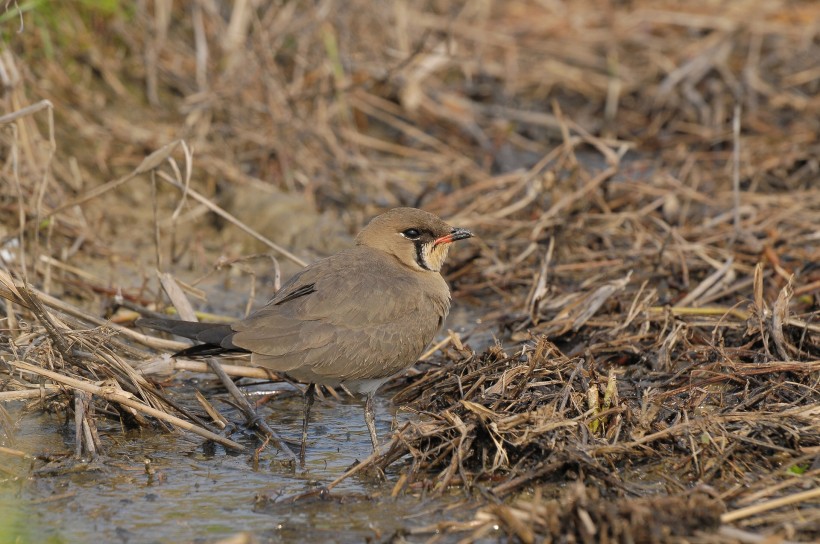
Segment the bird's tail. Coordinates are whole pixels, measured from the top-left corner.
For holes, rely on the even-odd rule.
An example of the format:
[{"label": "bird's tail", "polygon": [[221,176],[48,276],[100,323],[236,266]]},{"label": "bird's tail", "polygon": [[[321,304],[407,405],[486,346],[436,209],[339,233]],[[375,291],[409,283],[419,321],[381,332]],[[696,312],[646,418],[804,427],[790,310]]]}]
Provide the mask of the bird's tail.
[{"label": "bird's tail", "polygon": [[135,324],[143,327],[166,332],[201,342],[174,354],[177,356],[196,357],[213,356],[229,353],[248,352],[232,343],[234,332],[229,324],[207,323],[155,318],[141,318],[136,320]]}]

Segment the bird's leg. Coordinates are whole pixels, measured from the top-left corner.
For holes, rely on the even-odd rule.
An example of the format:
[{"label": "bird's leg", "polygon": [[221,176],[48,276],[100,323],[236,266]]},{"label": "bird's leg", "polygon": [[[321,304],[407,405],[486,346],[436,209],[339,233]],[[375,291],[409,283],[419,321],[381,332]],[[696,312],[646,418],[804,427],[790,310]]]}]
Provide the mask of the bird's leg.
[{"label": "bird's leg", "polygon": [[375,425],[375,419],[374,398],[375,392],[371,392],[366,395],[365,410],[365,421],[369,431],[374,452],[378,453],[378,440]]},{"label": "bird's leg", "polygon": [[304,407],[302,435],[300,450],[300,464],[303,468],[305,464],[306,448],[310,411],[314,401],[315,385],[314,383],[310,383],[304,393]]}]

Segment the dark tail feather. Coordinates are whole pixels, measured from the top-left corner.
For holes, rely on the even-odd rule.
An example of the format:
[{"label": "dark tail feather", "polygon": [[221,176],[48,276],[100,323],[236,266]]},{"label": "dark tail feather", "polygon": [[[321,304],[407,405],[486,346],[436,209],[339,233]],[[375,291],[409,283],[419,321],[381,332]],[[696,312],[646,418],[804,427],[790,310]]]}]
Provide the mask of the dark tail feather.
[{"label": "dark tail feather", "polygon": [[200,356],[198,357],[213,356],[228,353],[239,353],[248,351],[232,344],[232,339],[234,332],[229,324],[205,323],[166,319],[140,318],[134,324],[144,327],[162,331],[194,340],[203,343],[183,350],[175,354],[189,357]]},{"label": "dark tail feather", "polygon": [[231,354],[248,353],[250,351],[239,348],[226,348],[212,344],[198,344],[174,353],[174,357],[185,357],[190,358],[207,357],[211,357]]},{"label": "dark tail feather", "polygon": [[206,323],[156,318],[141,318],[135,321],[135,325],[166,332],[179,336],[208,343],[221,344],[222,340],[231,335],[233,332],[229,324]]}]

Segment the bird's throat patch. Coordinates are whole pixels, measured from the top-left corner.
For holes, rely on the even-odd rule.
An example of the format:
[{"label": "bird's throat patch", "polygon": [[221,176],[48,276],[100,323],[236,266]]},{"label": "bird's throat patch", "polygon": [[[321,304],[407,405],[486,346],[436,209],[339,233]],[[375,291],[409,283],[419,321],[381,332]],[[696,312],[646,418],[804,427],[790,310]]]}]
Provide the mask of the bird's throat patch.
[{"label": "bird's throat patch", "polygon": [[417,261],[421,267],[427,270],[439,272],[447,257],[449,249],[449,244],[441,244],[435,245],[432,243],[426,243],[424,244],[417,244]]}]

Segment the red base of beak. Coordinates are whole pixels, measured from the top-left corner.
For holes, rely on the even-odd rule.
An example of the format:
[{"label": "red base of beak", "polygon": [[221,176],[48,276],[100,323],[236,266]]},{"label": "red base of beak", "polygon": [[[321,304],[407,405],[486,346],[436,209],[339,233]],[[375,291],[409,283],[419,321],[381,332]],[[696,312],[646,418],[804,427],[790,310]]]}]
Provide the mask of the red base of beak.
[{"label": "red base of beak", "polygon": [[435,239],[433,245],[436,246],[442,244],[452,243],[452,242],[472,237],[473,235],[470,231],[460,228],[454,228],[452,232],[442,237]]}]

